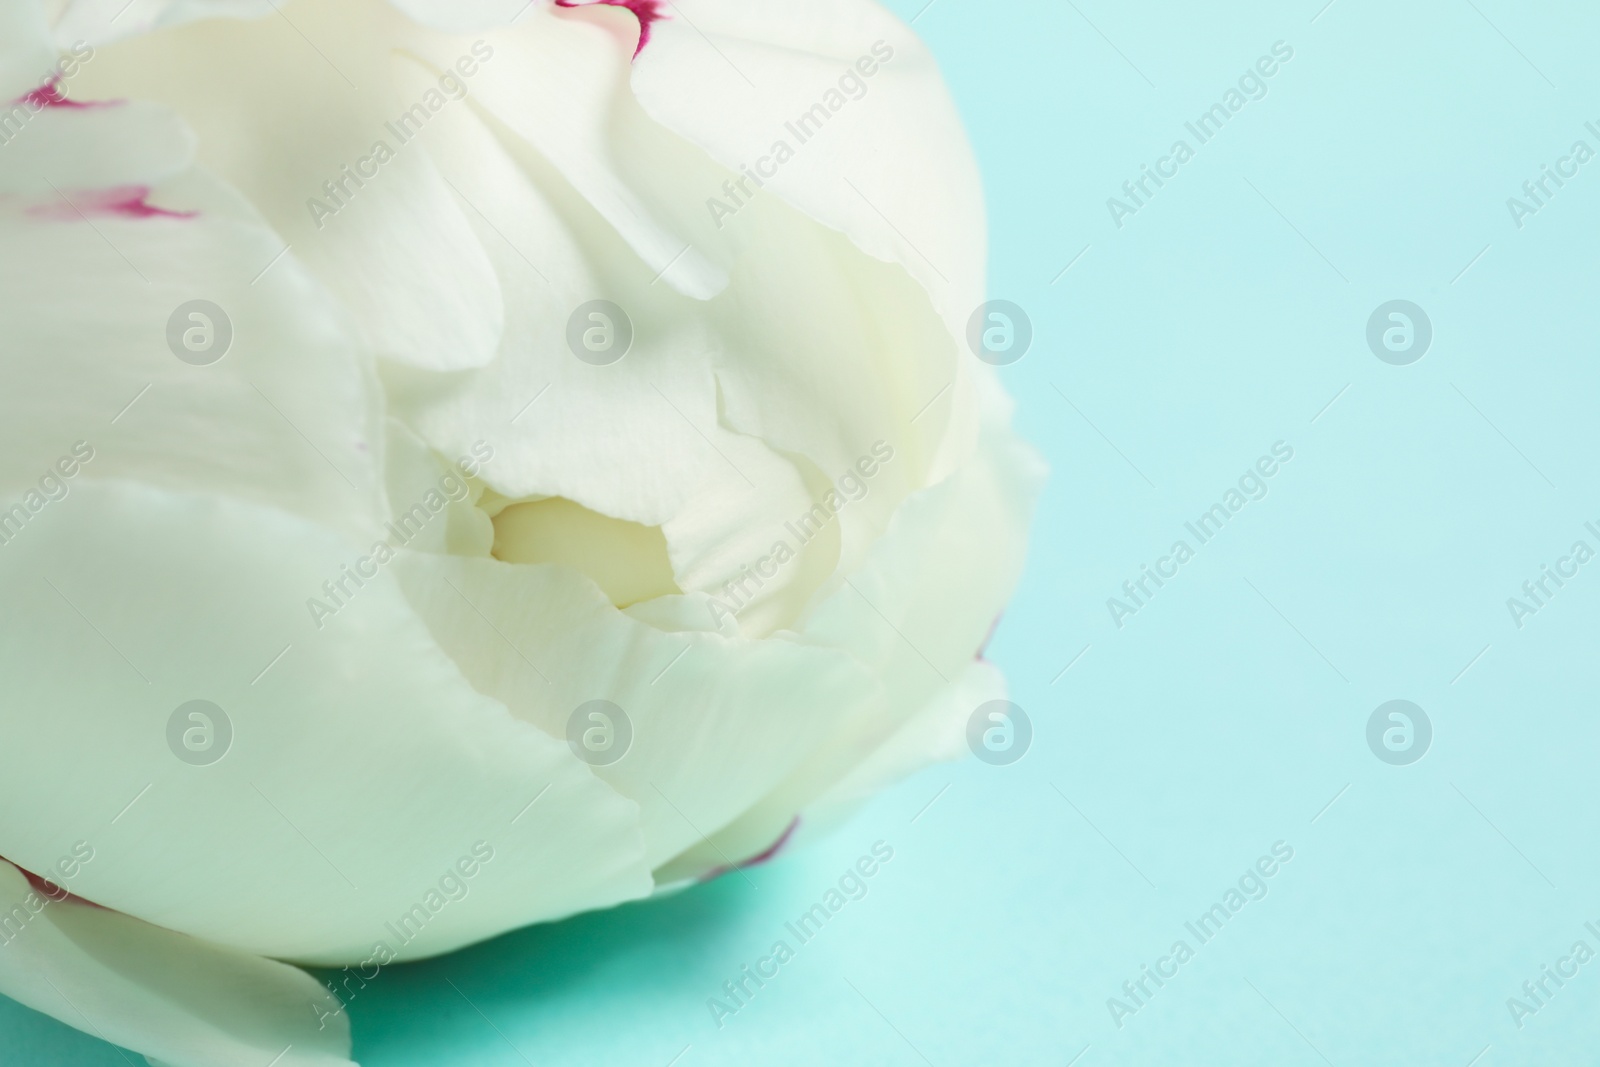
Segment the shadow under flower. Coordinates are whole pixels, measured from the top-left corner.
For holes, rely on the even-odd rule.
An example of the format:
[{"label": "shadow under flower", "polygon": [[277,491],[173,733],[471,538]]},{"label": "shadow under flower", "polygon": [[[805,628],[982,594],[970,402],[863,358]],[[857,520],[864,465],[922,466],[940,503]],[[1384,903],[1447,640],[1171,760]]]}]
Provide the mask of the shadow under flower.
[{"label": "shadow under flower", "polygon": [[[760,915],[759,890],[743,868],[670,894],[518,930],[444,956],[386,967],[363,986],[342,971],[317,969],[311,972],[329,986],[348,985],[341,993],[351,1020],[357,1061],[368,1067],[470,1063],[605,1063],[608,1047],[618,1053],[617,1062],[635,1062],[621,1050],[638,1048],[642,1035],[659,1033],[663,1064],[705,1029],[704,998],[715,989],[726,960],[746,954],[751,919]],[[794,864],[773,863],[760,867],[761,882],[780,892],[794,876]]]}]

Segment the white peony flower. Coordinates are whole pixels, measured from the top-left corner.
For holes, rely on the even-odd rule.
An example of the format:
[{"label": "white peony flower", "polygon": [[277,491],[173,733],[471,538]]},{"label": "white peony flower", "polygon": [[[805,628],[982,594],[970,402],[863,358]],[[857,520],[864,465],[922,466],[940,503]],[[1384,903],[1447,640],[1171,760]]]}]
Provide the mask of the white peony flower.
[{"label": "white peony flower", "polygon": [[345,1064],[349,1025],[338,999],[288,960],[363,973],[713,874],[831,824],[890,779],[960,752],[971,712],[1004,689],[978,653],[1019,572],[1039,462],[1008,430],[1009,403],[965,337],[983,295],[984,237],[978,176],[931,57],[907,29],[872,1],[323,0],[6,0],[0,9],[0,368],[0,685],[0,993],[167,1064]]}]

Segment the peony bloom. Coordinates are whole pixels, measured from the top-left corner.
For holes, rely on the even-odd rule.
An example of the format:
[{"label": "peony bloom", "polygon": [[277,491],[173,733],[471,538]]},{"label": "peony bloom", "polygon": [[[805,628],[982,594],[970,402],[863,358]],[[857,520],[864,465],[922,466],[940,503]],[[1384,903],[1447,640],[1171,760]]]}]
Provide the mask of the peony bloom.
[{"label": "peony bloom", "polygon": [[347,1063],[349,1023],[336,996],[292,963],[334,965],[371,981],[382,967],[714,874],[828,826],[894,777],[961,752],[971,712],[1004,688],[979,651],[1019,572],[1039,462],[1008,430],[1009,403],[965,339],[983,295],[984,235],[977,174],[950,100],[917,38],[872,1],[318,0],[6,0],[0,22],[0,295],[0,598],[0,993],[175,1066]]}]

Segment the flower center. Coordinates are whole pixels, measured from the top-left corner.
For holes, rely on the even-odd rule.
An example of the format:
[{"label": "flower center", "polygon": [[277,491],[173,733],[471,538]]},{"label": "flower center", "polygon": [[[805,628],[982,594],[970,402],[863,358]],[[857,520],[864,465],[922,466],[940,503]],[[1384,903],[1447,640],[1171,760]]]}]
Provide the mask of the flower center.
[{"label": "flower center", "polygon": [[656,597],[682,593],[675,580],[662,529],[602,515],[563,497],[510,504],[492,519],[495,533],[491,555],[510,563],[562,564],[576,568],[595,581],[615,606],[621,608]]}]

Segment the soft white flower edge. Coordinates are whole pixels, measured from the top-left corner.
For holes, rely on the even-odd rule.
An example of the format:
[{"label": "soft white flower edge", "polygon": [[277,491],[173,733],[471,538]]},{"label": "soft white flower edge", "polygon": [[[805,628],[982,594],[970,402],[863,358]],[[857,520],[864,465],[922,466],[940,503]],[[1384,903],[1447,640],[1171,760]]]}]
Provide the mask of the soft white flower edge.
[{"label": "soft white flower edge", "polygon": [[353,1067],[349,1022],[337,1000],[309,974],[295,967],[219,946],[71,898],[55,899],[35,889],[17,868],[0,860],[0,906],[9,925],[0,952],[0,992],[62,1022],[175,1067]]}]

